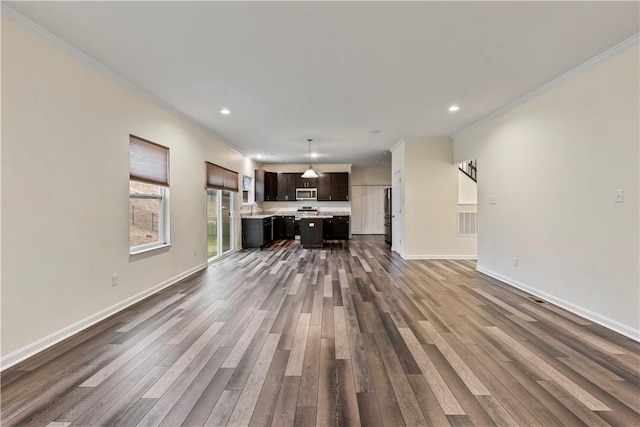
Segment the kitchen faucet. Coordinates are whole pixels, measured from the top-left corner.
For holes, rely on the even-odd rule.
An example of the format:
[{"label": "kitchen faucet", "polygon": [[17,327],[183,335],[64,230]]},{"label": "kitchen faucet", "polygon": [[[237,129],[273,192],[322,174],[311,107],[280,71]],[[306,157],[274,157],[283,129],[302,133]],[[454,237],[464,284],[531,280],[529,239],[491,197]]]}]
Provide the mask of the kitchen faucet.
[{"label": "kitchen faucet", "polygon": [[256,211],[257,214],[258,210],[258,206],[256,202],[254,202],[251,206],[251,208],[250,215],[253,216],[253,209],[255,205]]}]

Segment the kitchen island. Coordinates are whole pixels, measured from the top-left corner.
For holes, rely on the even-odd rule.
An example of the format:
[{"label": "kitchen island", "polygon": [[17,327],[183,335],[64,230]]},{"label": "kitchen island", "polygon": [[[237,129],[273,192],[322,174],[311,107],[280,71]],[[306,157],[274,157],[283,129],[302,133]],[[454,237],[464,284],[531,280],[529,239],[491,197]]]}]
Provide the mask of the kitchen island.
[{"label": "kitchen island", "polygon": [[260,248],[276,240],[287,239],[300,239],[302,246],[306,248],[321,248],[326,240],[346,240],[350,238],[350,213],[346,211],[320,211],[314,207],[303,207],[296,210],[287,210],[269,211],[262,214],[242,215],[242,236],[243,248]]}]

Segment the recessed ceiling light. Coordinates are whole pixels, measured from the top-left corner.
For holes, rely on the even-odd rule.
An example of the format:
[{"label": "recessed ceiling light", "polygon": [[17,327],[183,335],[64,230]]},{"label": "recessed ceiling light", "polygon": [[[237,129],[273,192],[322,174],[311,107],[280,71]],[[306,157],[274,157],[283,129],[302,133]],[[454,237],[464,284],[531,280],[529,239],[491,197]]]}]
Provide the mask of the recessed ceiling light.
[{"label": "recessed ceiling light", "polygon": [[317,158],[318,156],[318,154],[316,153],[312,153],[309,155],[313,158]]},{"label": "recessed ceiling light", "polygon": [[262,155],[261,154],[257,154],[255,157],[258,159],[261,159],[262,157]]},{"label": "recessed ceiling light", "polygon": [[222,108],[220,111],[221,114],[226,115],[228,115],[232,112],[227,108]]},{"label": "recessed ceiling light", "polygon": [[456,105],[451,105],[453,106],[450,106],[448,110],[451,112],[455,112],[459,110],[460,108],[460,107]]}]

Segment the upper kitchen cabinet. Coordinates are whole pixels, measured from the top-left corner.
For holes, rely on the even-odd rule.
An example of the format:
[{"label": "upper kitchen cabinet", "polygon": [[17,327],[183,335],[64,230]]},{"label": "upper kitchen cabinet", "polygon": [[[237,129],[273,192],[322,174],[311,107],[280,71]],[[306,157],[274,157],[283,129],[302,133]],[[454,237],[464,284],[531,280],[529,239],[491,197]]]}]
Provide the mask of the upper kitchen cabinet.
[{"label": "upper kitchen cabinet", "polygon": [[339,173],[333,173],[331,180],[332,192],[332,196],[331,200],[336,201],[349,201],[349,173],[345,172],[341,172]]},{"label": "upper kitchen cabinet", "polygon": [[331,200],[332,192],[332,185],[331,187],[332,179],[332,173],[322,173],[318,179],[317,195],[318,201],[327,201]]},{"label": "upper kitchen cabinet", "polygon": [[272,172],[267,172],[263,170],[259,170],[255,169],[255,202],[273,201],[277,200],[277,174]]},{"label": "upper kitchen cabinet", "polygon": [[318,201],[349,201],[349,176],[348,172],[340,172],[338,173],[323,173],[318,180]]},{"label": "upper kitchen cabinet", "polygon": [[300,174],[296,174],[296,187],[301,188],[317,188],[318,186],[318,178],[302,178],[301,176],[301,172]]},{"label": "upper kitchen cabinet", "polygon": [[277,201],[296,201],[296,181],[299,174],[295,173],[277,173]]},{"label": "upper kitchen cabinet", "polygon": [[255,171],[254,186],[255,202],[264,202],[265,198],[264,193],[265,188],[264,175],[265,174],[264,170],[260,170],[256,169]]}]

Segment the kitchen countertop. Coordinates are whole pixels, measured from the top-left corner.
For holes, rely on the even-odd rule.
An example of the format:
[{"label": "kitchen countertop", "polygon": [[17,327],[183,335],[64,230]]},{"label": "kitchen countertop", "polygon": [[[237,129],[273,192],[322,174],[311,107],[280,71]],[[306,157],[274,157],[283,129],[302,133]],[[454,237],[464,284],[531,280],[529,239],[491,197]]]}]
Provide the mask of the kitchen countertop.
[{"label": "kitchen countertop", "polygon": [[261,219],[270,218],[276,216],[275,214],[258,214],[248,215],[244,214],[240,217],[243,219]]},{"label": "kitchen countertop", "polygon": [[317,214],[309,214],[299,213],[294,211],[295,212],[264,213],[251,215],[247,214],[242,214],[240,218],[255,219],[261,219],[279,216],[293,216],[301,218],[331,218],[335,216],[350,216],[350,212],[341,211],[329,212],[331,211],[324,212],[320,212]]}]

